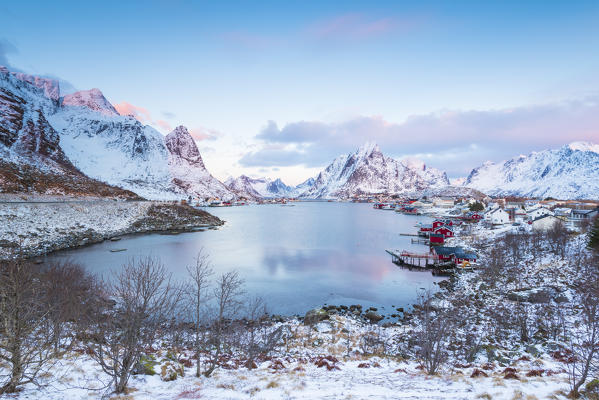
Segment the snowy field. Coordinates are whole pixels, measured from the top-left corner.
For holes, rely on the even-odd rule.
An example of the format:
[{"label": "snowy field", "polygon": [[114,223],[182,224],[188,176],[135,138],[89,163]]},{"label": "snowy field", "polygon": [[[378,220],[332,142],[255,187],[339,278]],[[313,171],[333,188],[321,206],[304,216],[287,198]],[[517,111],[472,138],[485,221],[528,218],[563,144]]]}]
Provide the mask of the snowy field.
[{"label": "snowy field", "polygon": [[[66,354],[44,378],[44,386],[40,388],[30,385],[17,397],[23,399],[97,399],[101,398],[136,399],[382,399],[562,399],[567,391],[567,379],[563,365],[550,358],[540,358],[515,362],[510,366],[516,371],[517,379],[506,379],[505,368],[498,365],[448,366],[438,376],[427,376],[415,361],[400,361],[396,357],[364,355],[360,349],[360,339],[376,330],[379,335],[391,338],[404,328],[378,328],[336,315],[329,322],[322,322],[314,327],[305,326],[294,320],[272,326],[285,325],[293,335],[287,342],[287,348],[258,363],[256,369],[250,370],[237,364],[235,359],[230,359],[225,367],[220,368],[209,378],[195,378],[195,364],[185,368],[185,376],[166,382],[161,378],[161,366],[170,363],[165,349],[154,352],[158,363],[155,375],[136,375],[132,377],[127,395],[110,397],[110,390],[104,387],[110,383],[97,365],[80,351]],[[191,359],[193,353],[180,351],[179,360]],[[347,330],[350,334],[351,355],[347,355]],[[476,368],[489,376],[471,377]],[[541,371],[543,376],[526,376]]]}]

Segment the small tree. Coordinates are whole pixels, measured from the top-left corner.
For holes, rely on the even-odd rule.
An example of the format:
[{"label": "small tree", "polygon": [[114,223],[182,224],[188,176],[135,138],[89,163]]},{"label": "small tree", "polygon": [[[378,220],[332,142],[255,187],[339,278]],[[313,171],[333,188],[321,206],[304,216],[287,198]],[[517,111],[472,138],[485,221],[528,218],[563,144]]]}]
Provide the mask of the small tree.
[{"label": "small tree", "polygon": [[205,306],[209,298],[208,287],[209,289],[209,278],[214,274],[207,255],[202,248],[198,253],[195,260],[195,264],[186,268],[191,281],[186,288],[186,298],[194,328],[194,349],[196,361],[196,377],[200,377],[201,371],[201,355],[203,348],[203,337],[202,322],[204,318]]},{"label": "small tree", "polygon": [[79,321],[91,312],[97,292],[96,282],[91,276],[87,274],[81,265],[68,261],[62,262],[53,262],[43,270],[41,278],[44,283],[44,301],[48,306],[48,321],[51,327],[52,338],[55,352],[59,352],[59,347],[63,338],[64,325],[69,321]]},{"label": "small tree", "polygon": [[417,307],[418,311],[416,314],[418,322],[416,337],[419,349],[418,354],[423,361],[426,371],[430,375],[434,375],[446,360],[448,355],[447,347],[448,339],[454,321],[448,309],[433,308],[432,303],[433,297],[431,291],[429,290],[419,294],[417,302]]},{"label": "small tree", "polygon": [[589,376],[597,367],[597,357],[599,353],[599,283],[596,274],[592,274],[589,279],[586,279],[576,287],[576,291],[579,303],[580,315],[580,326],[571,330],[569,337],[570,339],[570,349],[573,354],[573,362],[569,364],[569,374],[571,390],[570,397],[578,398],[580,388],[585,382]]},{"label": "small tree", "polygon": [[227,325],[227,320],[235,316],[238,312],[241,306],[241,297],[243,293],[242,287],[244,282],[236,271],[232,271],[222,274],[217,281],[213,293],[216,304],[216,311],[215,319],[212,325],[211,336],[210,340],[212,347],[212,353],[210,359],[208,360],[209,366],[204,372],[204,376],[209,377],[216,368],[220,357],[224,350],[226,344],[225,335],[225,329]]},{"label": "small tree", "polygon": [[595,251],[599,251],[599,217],[595,217],[592,227],[592,228],[589,234],[589,240],[588,247],[591,249]]},{"label": "small tree", "polygon": [[44,300],[45,289],[41,277],[39,267],[29,262],[17,259],[0,263],[0,360],[7,365],[7,369],[0,369],[0,395],[17,391],[18,387],[30,383],[36,383],[37,376],[49,366],[53,352],[51,344],[52,340],[47,328],[47,317],[49,310],[49,306]]},{"label": "small tree", "polygon": [[475,202],[470,204],[469,206],[469,210],[472,211],[479,212],[484,210],[485,208],[485,207],[481,202],[475,201]]},{"label": "small tree", "polygon": [[104,309],[95,315],[89,327],[94,340],[88,343],[91,356],[111,379],[117,393],[124,393],[131,374],[138,363],[145,347],[151,345],[159,328],[169,321],[175,310],[180,296],[180,291],[171,284],[170,277],[165,271],[164,265],[157,258],[145,257],[137,260],[131,259],[113,281],[104,283],[108,295],[114,302],[106,301]]}]

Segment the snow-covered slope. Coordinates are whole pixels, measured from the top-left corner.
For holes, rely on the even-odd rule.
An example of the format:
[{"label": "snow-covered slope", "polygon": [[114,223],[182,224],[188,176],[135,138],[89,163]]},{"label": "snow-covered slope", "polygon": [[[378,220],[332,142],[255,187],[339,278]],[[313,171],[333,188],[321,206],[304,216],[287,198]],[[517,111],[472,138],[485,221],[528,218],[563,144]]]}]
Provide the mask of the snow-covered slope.
[{"label": "snow-covered slope", "polygon": [[445,173],[433,168],[427,168],[423,162],[415,160],[409,160],[397,161],[382,154],[378,145],[371,143],[366,143],[355,152],[337,157],[328,167],[319,174],[311,188],[301,196],[309,198],[347,198],[355,195],[384,193],[389,194],[402,194],[419,193],[426,189],[450,185]]},{"label": "snow-covered slope", "polygon": [[[0,154],[5,185],[19,173],[15,165],[40,171],[53,174],[52,181],[76,174],[78,178],[86,177],[89,181],[97,180],[129,190],[149,199],[178,199],[191,197],[232,199],[234,195],[224,185],[209,174],[204,165],[194,141],[184,127],[179,127],[166,138],[154,128],[142,124],[131,116],[121,116],[98,89],[77,92],[60,99],[58,82],[51,80],[12,72],[0,66]],[[17,190],[12,184],[10,190]]]},{"label": "snow-covered slope", "polygon": [[63,150],[62,143],[59,135],[46,118],[58,109],[58,101],[54,97],[58,90],[58,83],[42,78],[38,79],[28,75],[11,73],[5,68],[0,68],[0,193],[24,193],[81,195],[135,197],[133,193],[129,193],[94,180],[85,175],[73,165]]},{"label": "snow-covered slope", "polygon": [[487,162],[472,171],[463,185],[482,191],[490,195],[510,195],[532,197],[552,197],[562,199],[599,199],[599,145],[586,142],[573,142],[558,149],[546,150],[516,157],[501,163]]},{"label": "snow-covered slope", "polygon": [[248,198],[272,198],[295,197],[298,193],[297,188],[286,185],[280,178],[273,180],[266,178],[251,178],[245,175],[242,175],[236,178],[230,178],[224,183],[228,188],[240,196]]},{"label": "snow-covered slope", "polygon": [[225,185],[211,175],[207,170],[204,164],[196,144],[192,137],[184,126],[179,126],[166,136],[165,143],[170,155],[169,160],[169,166],[173,184],[181,193],[200,198],[216,197],[228,200],[232,199],[234,195]]}]

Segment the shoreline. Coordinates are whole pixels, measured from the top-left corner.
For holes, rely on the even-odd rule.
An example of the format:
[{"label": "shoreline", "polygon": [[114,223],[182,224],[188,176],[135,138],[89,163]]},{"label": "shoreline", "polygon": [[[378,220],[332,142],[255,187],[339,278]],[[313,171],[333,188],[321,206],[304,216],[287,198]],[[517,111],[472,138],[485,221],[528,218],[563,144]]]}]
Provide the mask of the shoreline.
[{"label": "shoreline", "polygon": [[131,202],[99,201],[64,202],[0,203],[0,218],[6,222],[0,229],[0,260],[17,257],[28,258],[41,257],[57,251],[73,249],[132,234],[141,234],[174,232],[183,233],[222,226],[225,222],[208,212],[185,205],[148,201]]}]

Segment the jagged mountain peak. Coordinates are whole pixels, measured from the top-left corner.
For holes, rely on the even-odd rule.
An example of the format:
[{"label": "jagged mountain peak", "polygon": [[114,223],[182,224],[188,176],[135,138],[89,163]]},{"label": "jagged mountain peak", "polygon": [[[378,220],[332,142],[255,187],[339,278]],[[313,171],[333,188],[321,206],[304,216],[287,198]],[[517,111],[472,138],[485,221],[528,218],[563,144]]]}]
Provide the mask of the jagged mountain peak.
[{"label": "jagged mountain peak", "polygon": [[380,147],[377,143],[372,141],[368,141],[358,148],[354,154],[360,157],[367,157],[374,153],[381,153]]},{"label": "jagged mountain peak", "polygon": [[58,101],[60,94],[60,86],[58,81],[54,79],[37,76],[32,75],[20,72],[11,71],[6,67],[0,65],[0,72],[7,74],[10,74],[19,80],[26,82],[38,88],[43,90],[44,96],[54,101],[54,102]]},{"label": "jagged mountain peak", "polygon": [[116,116],[120,115],[111,103],[106,99],[101,91],[96,88],[91,88],[93,89],[80,91],[64,96],[62,103],[63,106],[71,106],[84,107],[100,113],[107,116]]},{"label": "jagged mountain peak", "polygon": [[181,125],[177,127],[165,137],[165,143],[170,153],[174,156],[179,157],[187,161],[188,163],[204,167],[203,161],[200,154],[195,141],[185,126]]},{"label": "jagged mountain peak", "polygon": [[338,157],[320,173],[311,187],[301,196],[310,198],[351,197],[356,195],[413,193],[434,187],[449,185],[449,180],[444,172],[431,168],[426,168],[425,164],[421,162],[415,164],[409,160],[400,162],[384,155],[376,143],[368,142],[359,148],[356,152]]},{"label": "jagged mountain peak", "polygon": [[570,143],[563,147],[570,149],[568,150],[577,151],[588,151],[596,153],[599,153],[599,144],[591,143],[593,142],[581,141],[576,141]]}]

